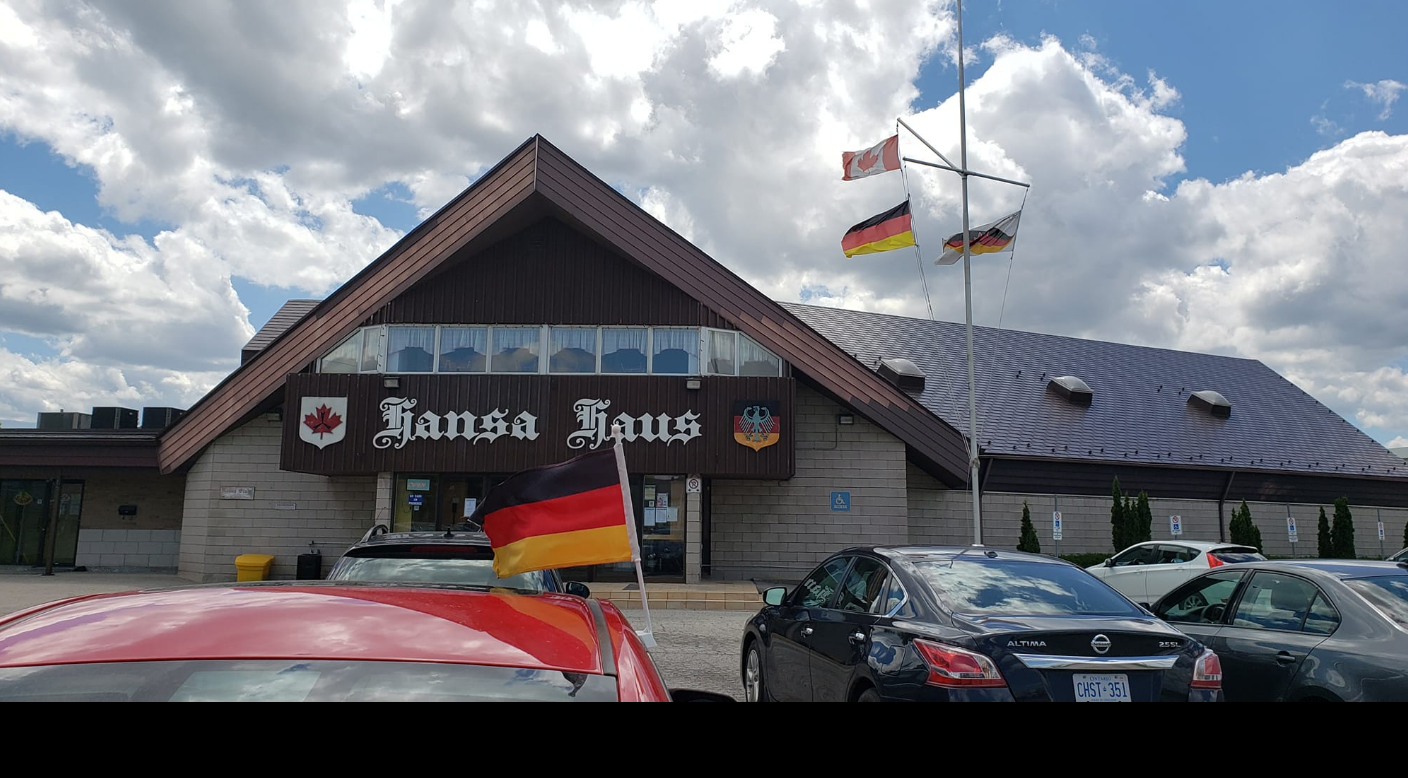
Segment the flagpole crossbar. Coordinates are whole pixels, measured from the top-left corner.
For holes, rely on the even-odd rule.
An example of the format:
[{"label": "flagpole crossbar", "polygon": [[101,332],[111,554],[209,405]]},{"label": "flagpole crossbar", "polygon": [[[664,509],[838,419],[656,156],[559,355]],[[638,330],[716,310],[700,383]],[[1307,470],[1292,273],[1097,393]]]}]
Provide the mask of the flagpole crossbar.
[{"label": "flagpole crossbar", "polygon": [[926,166],[950,171],[963,176],[969,176],[987,179],[1027,188],[1032,184],[973,171],[966,171],[952,166],[915,159],[908,157],[902,157],[904,162]]}]

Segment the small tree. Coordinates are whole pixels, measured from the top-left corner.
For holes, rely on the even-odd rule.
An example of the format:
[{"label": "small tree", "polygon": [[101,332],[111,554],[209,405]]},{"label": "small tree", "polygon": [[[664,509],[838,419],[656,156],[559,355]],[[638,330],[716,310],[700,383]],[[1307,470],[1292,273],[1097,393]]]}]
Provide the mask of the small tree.
[{"label": "small tree", "polygon": [[1336,499],[1331,535],[1331,543],[1335,558],[1346,559],[1353,559],[1357,558],[1352,515],[1349,508],[1349,502],[1347,496]]},{"label": "small tree", "polygon": [[1408,523],[1405,523],[1404,535],[1403,540],[1404,545],[1403,546],[1404,548],[1408,548]]},{"label": "small tree", "polygon": [[1129,511],[1126,516],[1126,539],[1130,545],[1152,540],[1152,516],[1151,509],[1146,492],[1141,491],[1136,499],[1129,505]]},{"label": "small tree", "polygon": [[1236,544],[1256,547],[1258,551],[1262,551],[1262,541],[1260,532],[1252,520],[1249,508],[1245,500],[1234,511],[1228,526],[1231,541]]},{"label": "small tree", "polygon": [[1041,551],[1038,535],[1032,523],[1028,504],[1024,501],[1021,523],[1020,536],[1017,550],[1029,553],[1040,553]]},{"label": "small tree", "polygon": [[1125,515],[1124,509],[1125,499],[1121,490],[1119,480],[1116,476],[1113,481],[1112,492],[1111,523],[1112,542],[1115,552],[1120,552],[1130,545],[1126,540]]},{"label": "small tree", "polygon": [[1331,527],[1323,506],[1319,510],[1317,529],[1317,535],[1318,557],[1322,559],[1329,559],[1334,558],[1334,549],[1331,534]]}]

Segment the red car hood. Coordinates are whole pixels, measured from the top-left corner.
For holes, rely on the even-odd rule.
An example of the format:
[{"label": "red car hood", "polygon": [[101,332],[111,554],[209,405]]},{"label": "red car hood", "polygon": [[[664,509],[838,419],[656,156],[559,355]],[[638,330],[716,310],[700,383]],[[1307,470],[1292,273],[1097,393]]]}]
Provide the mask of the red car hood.
[{"label": "red car hood", "polygon": [[30,611],[9,622],[0,622],[0,666],[177,659],[227,659],[292,658],[444,662],[602,673],[594,619],[585,602],[570,596],[375,587],[292,586],[208,587],[128,593],[85,598]]}]

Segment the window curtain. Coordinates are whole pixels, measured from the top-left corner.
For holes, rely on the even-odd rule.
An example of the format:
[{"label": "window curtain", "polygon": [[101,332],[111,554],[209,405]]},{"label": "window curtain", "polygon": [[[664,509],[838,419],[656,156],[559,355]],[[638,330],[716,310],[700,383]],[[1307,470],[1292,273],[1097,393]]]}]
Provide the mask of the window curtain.
[{"label": "window curtain", "polygon": [[596,373],[596,328],[553,328],[550,332],[550,354],[549,371],[556,373]]},{"label": "window curtain", "polygon": [[445,327],[440,330],[440,349],[439,372],[449,373],[484,372],[486,368],[487,328],[455,328]]},{"label": "window curtain", "polygon": [[540,332],[539,328],[511,327],[495,327],[492,332],[494,353],[491,364],[492,371],[496,373],[538,373],[538,355],[540,343]]},{"label": "window curtain", "polygon": [[656,329],[653,334],[654,346],[653,372],[663,374],[697,374],[699,365],[699,334],[697,330],[689,329]]},{"label": "window curtain", "polygon": [[738,346],[739,376],[762,376],[775,377],[780,375],[781,369],[781,359],[747,336],[740,336]]},{"label": "window curtain", "polygon": [[393,326],[388,328],[387,367],[386,372],[430,372],[433,368],[435,345],[435,327],[403,327]]},{"label": "window curtain", "polygon": [[602,373],[646,373],[647,330],[643,328],[634,329],[602,329]]}]

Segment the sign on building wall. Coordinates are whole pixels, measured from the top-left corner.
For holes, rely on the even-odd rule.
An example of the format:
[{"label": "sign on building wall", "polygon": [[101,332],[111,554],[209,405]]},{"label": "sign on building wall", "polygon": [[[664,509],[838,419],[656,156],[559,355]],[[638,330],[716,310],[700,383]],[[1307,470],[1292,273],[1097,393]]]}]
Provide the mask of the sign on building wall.
[{"label": "sign on building wall", "polygon": [[285,414],[281,469],[329,475],[381,472],[509,472],[558,462],[611,445],[613,425],[621,426],[628,466],[632,471],[723,477],[789,478],[795,471],[795,449],[788,430],[794,411],[795,381],[785,377],[711,377],[690,379],[686,376],[512,375],[399,375],[396,388],[385,388],[383,376],[306,373],[287,377],[285,408],[299,408],[299,415]]},{"label": "sign on building wall", "polygon": [[832,491],[830,494],[830,506],[832,511],[850,511],[851,507],[851,495],[849,491]]},{"label": "sign on building wall", "polygon": [[222,486],[220,492],[221,499],[232,500],[254,500],[255,488],[252,486]]}]

